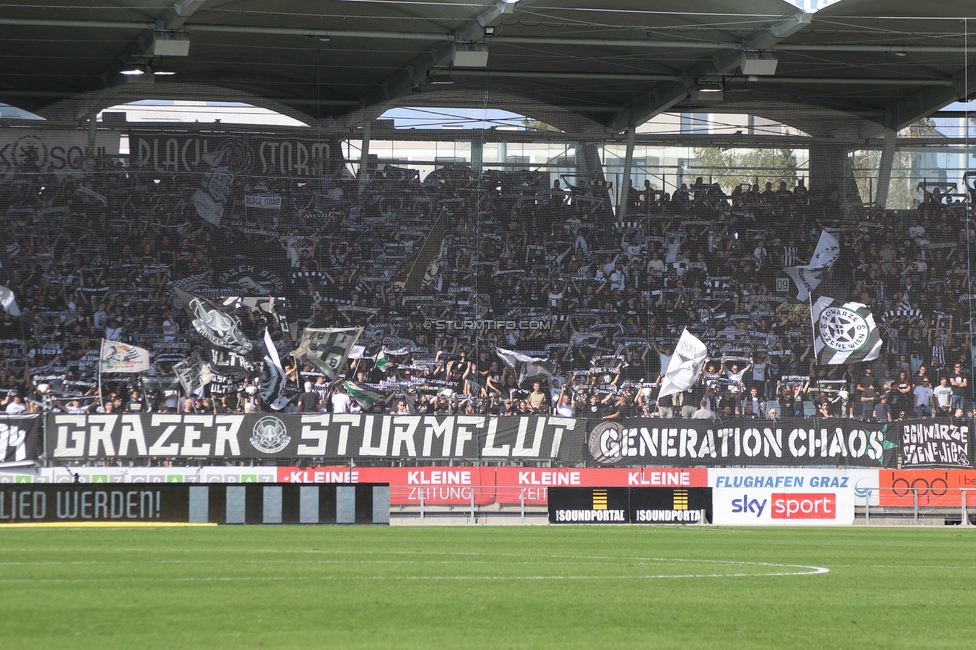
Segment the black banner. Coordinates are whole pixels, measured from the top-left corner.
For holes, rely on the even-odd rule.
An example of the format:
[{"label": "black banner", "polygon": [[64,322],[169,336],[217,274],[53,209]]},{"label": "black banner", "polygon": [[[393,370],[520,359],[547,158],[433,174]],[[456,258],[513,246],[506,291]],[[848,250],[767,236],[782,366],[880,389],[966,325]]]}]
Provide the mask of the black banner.
[{"label": "black banner", "polygon": [[585,420],[539,416],[508,418],[477,416],[390,416],[351,414],[263,415],[211,415],[137,414],[80,416],[56,414],[48,417],[48,446],[55,461],[88,460],[107,458],[315,458],[412,459],[436,461],[454,459],[511,461],[534,460],[583,461],[582,439]]},{"label": "black banner", "polygon": [[[467,416],[396,416],[357,414],[265,414],[187,415],[146,413],[114,415],[48,415],[47,446],[54,461],[82,461],[107,458],[186,458],[335,459],[408,459],[422,461],[479,460],[500,462],[537,461],[627,467],[655,466],[678,467],[792,467],[815,466],[890,468],[897,466],[900,451],[903,467],[971,467],[971,425],[942,420],[915,420],[884,424],[847,419],[784,418],[776,421],[739,418],[722,421],[638,418],[618,421],[595,421],[547,416],[509,417]],[[37,460],[40,454],[40,419],[36,416],[0,419],[8,423],[7,447],[0,446],[6,462]]]},{"label": "black banner", "polygon": [[138,522],[149,523],[189,521],[189,485],[165,484],[152,486],[117,484],[113,486],[13,484],[0,487],[0,524],[52,522]]},{"label": "black banner", "polygon": [[615,524],[624,523],[647,524],[689,524],[710,522],[712,510],[712,488],[575,488],[553,487],[548,490],[548,504],[549,522],[555,524],[575,523],[592,524]]},{"label": "black banner", "polygon": [[40,457],[42,450],[41,425],[42,421],[40,415],[21,415],[19,416],[0,416],[0,467],[7,465],[20,465],[31,464]]},{"label": "black banner", "polygon": [[[659,488],[630,488],[629,514],[631,523],[646,524],[679,524],[710,523],[712,519],[712,488],[687,488],[681,489]],[[700,519],[704,512],[706,521]]]},{"label": "black banner", "polygon": [[83,524],[97,522],[124,524],[193,523],[204,524],[389,524],[390,487],[386,484],[324,485],[264,484],[234,485],[219,484],[195,485],[166,483],[162,484],[75,484],[65,485],[13,484],[0,486],[0,528],[4,524],[59,523]]},{"label": "black banner", "polygon": [[592,459],[599,465],[657,465],[673,467],[708,466],[834,466],[895,467],[900,433],[889,429],[890,425],[845,419],[818,419],[784,418],[777,421],[739,418],[725,421],[655,419],[639,418],[620,421],[601,421],[589,432],[588,447]]}]

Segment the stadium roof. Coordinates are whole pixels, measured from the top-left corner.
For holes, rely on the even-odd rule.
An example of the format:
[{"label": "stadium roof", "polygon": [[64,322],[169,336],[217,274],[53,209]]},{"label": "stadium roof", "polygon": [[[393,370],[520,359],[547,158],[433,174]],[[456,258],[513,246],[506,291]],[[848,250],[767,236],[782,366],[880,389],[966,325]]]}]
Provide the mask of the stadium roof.
[{"label": "stadium roof", "polygon": [[[529,115],[566,131],[615,134],[665,111],[749,112],[792,125],[812,135],[869,137],[910,124],[947,104],[976,96],[976,61],[967,47],[966,16],[976,18],[976,7],[957,0],[844,0],[811,14],[781,0],[687,0],[682,3],[658,0],[604,0],[586,3],[566,0],[524,0],[514,3],[479,0],[351,0],[346,2],[231,0],[52,0],[0,6],[0,101],[51,118],[81,119],[95,110],[146,97],[249,101],[303,120],[350,128],[396,105],[481,106],[490,91],[492,106]],[[777,62],[774,74],[744,74],[741,66],[744,55],[760,68],[772,56]],[[144,74],[135,81],[119,72],[135,64],[147,64],[152,72],[176,73],[171,76]],[[189,39],[188,56],[153,56],[154,48],[178,52]],[[452,64],[456,49],[475,61],[472,68]],[[453,82],[449,85],[430,85],[430,79]],[[487,48],[487,65],[476,61]]]}]

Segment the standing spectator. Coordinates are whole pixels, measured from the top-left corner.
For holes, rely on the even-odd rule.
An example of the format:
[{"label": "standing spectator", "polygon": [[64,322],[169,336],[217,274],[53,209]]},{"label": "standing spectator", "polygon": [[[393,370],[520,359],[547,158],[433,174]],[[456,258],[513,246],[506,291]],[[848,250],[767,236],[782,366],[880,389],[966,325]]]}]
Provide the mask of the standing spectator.
[{"label": "standing spectator", "polygon": [[934,393],[929,381],[928,377],[923,377],[914,390],[916,416],[921,418],[928,417],[933,417],[934,411]]},{"label": "standing spectator", "polygon": [[933,389],[933,393],[935,402],[934,404],[938,415],[949,416],[951,412],[953,393],[952,388],[949,384],[949,378],[943,375],[939,381],[939,385]]},{"label": "standing spectator", "polygon": [[866,379],[866,384],[863,388],[860,399],[862,406],[862,419],[869,420],[873,417],[875,410],[876,403],[879,397],[879,393],[876,389],[874,379]]},{"label": "standing spectator", "polygon": [[959,409],[964,408],[965,397],[969,386],[968,377],[963,374],[962,364],[955,363],[949,377],[952,390],[952,396],[951,405],[953,409]]},{"label": "standing spectator", "polygon": [[877,422],[884,423],[888,423],[892,421],[892,417],[891,410],[888,403],[888,395],[882,395],[874,408],[874,418]]}]

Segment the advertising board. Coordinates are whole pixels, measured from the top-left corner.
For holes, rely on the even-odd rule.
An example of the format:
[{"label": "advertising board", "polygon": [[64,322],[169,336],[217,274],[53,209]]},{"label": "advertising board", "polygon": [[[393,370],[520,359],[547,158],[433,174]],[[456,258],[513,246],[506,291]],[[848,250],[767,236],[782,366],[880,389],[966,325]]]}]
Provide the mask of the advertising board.
[{"label": "advertising board", "polygon": [[855,503],[860,504],[873,501],[877,504],[878,470],[839,469],[709,469],[709,484],[713,489],[714,523],[737,525],[844,525],[853,523]]},{"label": "advertising board", "polygon": [[548,514],[550,524],[685,524],[702,523],[702,512],[707,520],[711,515],[712,505],[711,490],[707,488],[677,488],[569,487],[554,487],[549,490]]},{"label": "advertising board", "polygon": [[37,484],[16,483],[0,486],[0,525],[56,523],[80,524],[97,523],[132,524],[191,523],[206,524],[288,524],[389,523],[389,487],[375,484],[302,486],[298,485],[260,484],[238,485],[220,484],[200,485],[173,483]]},{"label": "advertising board", "polygon": [[912,507],[914,503],[914,492],[918,492],[918,506],[959,507],[962,502],[962,490],[967,490],[967,506],[976,506],[976,470],[883,470],[879,472],[880,498],[880,505],[894,507]]}]

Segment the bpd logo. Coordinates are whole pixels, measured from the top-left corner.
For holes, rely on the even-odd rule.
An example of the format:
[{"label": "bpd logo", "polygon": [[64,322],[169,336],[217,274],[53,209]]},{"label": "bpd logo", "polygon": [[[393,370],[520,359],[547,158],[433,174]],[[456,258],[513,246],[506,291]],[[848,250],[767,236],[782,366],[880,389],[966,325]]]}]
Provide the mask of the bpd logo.
[{"label": "bpd logo", "polygon": [[771,494],[772,501],[770,515],[772,519],[836,519],[837,514],[836,501],[836,495],[832,493],[811,493],[801,494],[794,493],[790,494]]}]

